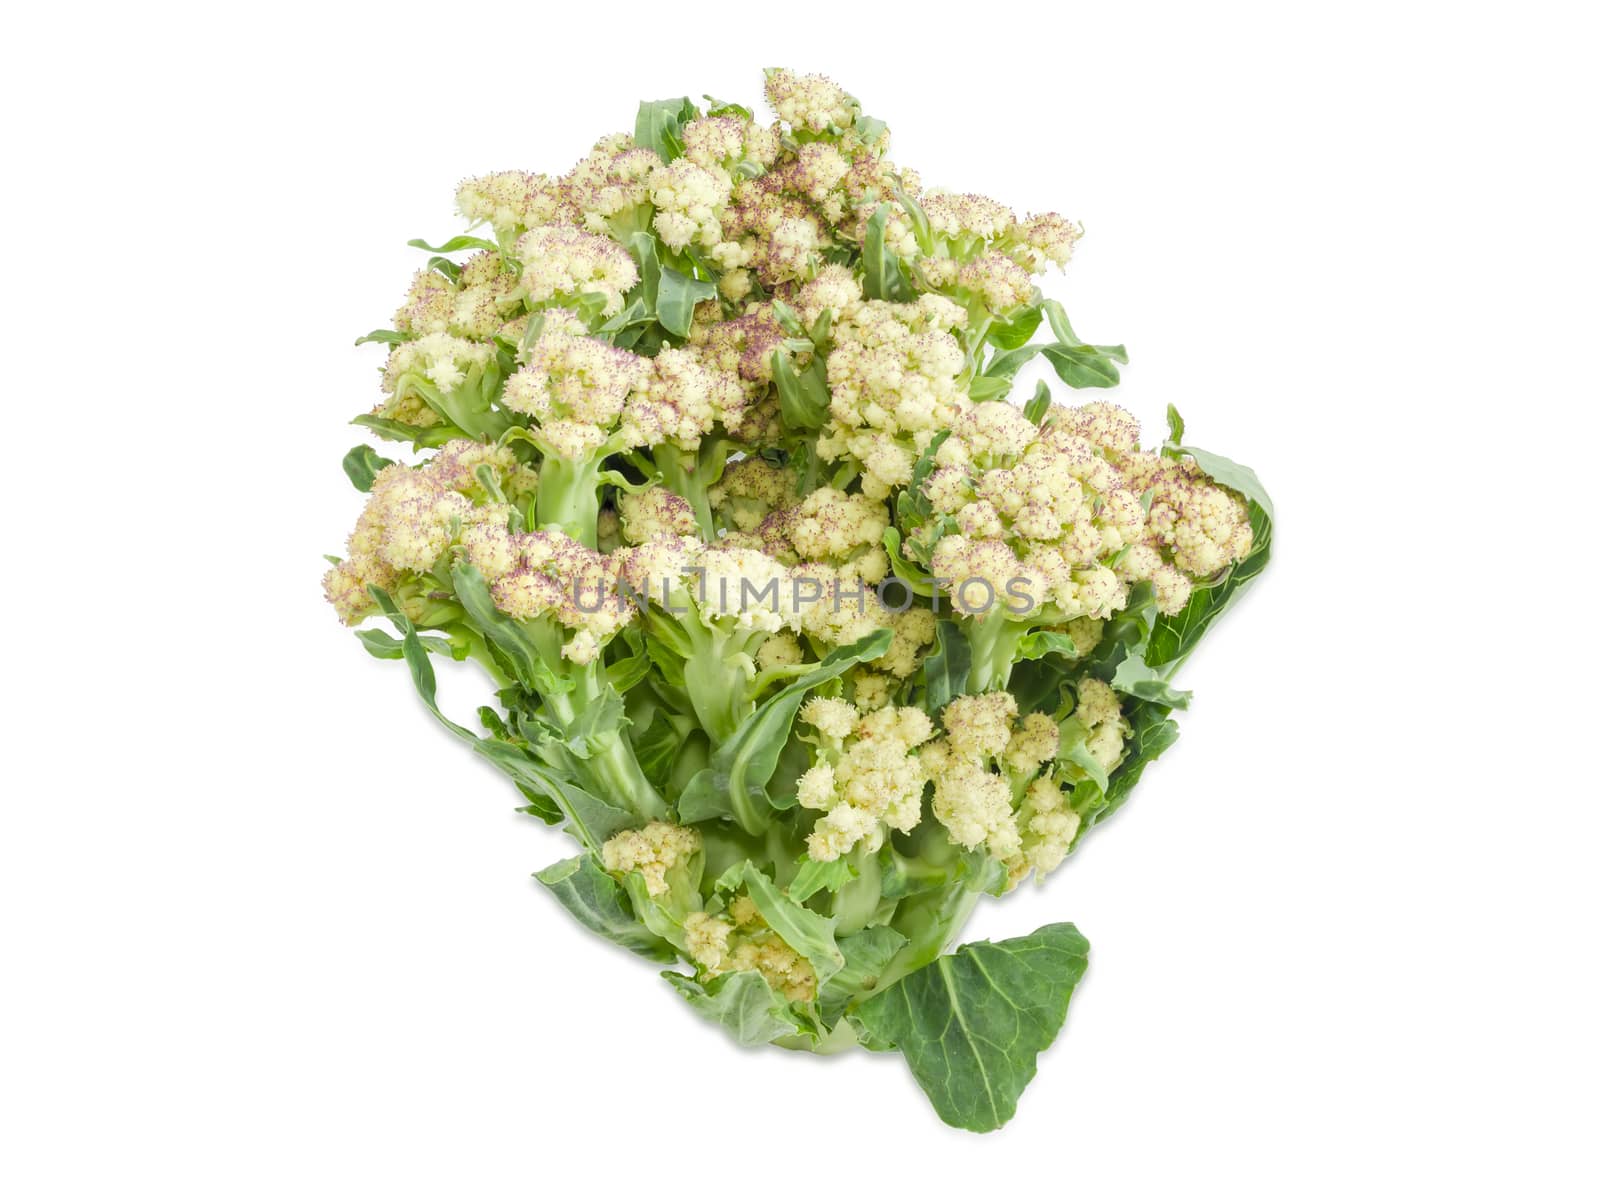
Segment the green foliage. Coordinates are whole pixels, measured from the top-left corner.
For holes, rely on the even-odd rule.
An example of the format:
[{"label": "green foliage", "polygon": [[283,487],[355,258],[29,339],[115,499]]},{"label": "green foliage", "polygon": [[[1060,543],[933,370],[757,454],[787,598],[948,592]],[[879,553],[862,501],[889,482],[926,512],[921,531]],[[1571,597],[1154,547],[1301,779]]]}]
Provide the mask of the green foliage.
[{"label": "green foliage", "polygon": [[999,1128],[1015,1114],[1018,1097],[1037,1071],[1037,1055],[1051,1044],[1063,1024],[1072,992],[1087,966],[1088,943],[1070,923],[1048,925],[1023,938],[969,944],[902,979],[862,1005],[854,1016],[879,1046],[892,1045],[900,1051],[941,1118],[952,1126],[979,1132]]},{"label": "green foliage", "polygon": [[658,962],[674,962],[677,956],[673,948],[638,921],[633,913],[624,890],[600,865],[593,854],[583,854],[559,862],[534,875],[580,923],[592,931],[626,949]]}]

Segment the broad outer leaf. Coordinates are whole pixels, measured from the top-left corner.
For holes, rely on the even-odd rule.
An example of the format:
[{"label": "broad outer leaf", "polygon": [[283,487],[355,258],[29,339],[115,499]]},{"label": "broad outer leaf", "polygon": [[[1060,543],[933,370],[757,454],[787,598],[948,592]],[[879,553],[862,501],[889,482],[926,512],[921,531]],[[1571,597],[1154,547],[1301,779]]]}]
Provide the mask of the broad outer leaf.
[{"label": "broad outer leaf", "polygon": [[997,1129],[1014,1115],[1018,1097],[1037,1071],[1037,1055],[1051,1044],[1064,1021],[1071,995],[1087,965],[1088,943],[1072,924],[1049,924],[1024,938],[969,944],[905,977],[859,1007],[857,1017],[875,1043],[889,1042],[899,1049],[941,1118],[950,1125],[979,1132]]},{"label": "broad outer leaf", "polygon": [[1273,502],[1253,469],[1222,456],[1193,447],[1183,447],[1181,452],[1192,457],[1203,472],[1218,483],[1240,493],[1255,504],[1259,505],[1269,519],[1276,517]]},{"label": "broad outer leaf", "polygon": [[861,993],[874,989],[880,975],[908,940],[906,936],[891,926],[873,926],[839,938],[837,944],[845,959],[845,965],[819,989],[817,1001],[819,1014],[827,1026],[835,1024],[850,1002]]},{"label": "broad outer leaf", "polygon": [[632,913],[622,886],[601,867],[592,854],[584,854],[558,862],[534,875],[582,925],[618,945],[657,962],[674,962],[678,956],[671,946],[648,930]]},{"label": "broad outer leaf", "polygon": [[747,970],[717,977],[704,984],[676,972],[663,972],[662,976],[703,1016],[723,1025],[739,1044],[748,1047],[764,1045],[780,1037],[797,1034],[802,1031],[786,999],[775,992],[765,978],[757,971]]}]

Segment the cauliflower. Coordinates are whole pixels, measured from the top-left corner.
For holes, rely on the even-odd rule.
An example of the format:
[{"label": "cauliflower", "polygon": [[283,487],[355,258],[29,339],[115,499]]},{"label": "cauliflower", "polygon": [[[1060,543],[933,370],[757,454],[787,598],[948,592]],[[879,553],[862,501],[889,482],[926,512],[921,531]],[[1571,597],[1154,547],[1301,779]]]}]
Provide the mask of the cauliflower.
[{"label": "cauliflower", "polygon": [[[733,103],[646,102],[631,131],[603,135],[566,171],[500,171],[462,181],[455,198],[472,234],[446,241],[400,292],[389,324],[364,339],[387,346],[375,407],[357,420],[394,453],[358,445],[343,466],[366,501],[322,588],[336,615],[374,655],[399,662],[448,732],[515,783],[530,816],[565,829],[577,851],[537,877],[587,928],[661,964],[684,1000],[744,1041],[831,1052],[860,1042],[905,1053],[947,1120],[978,1130],[999,1125],[1064,1011],[1087,945],[1060,922],[1021,939],[947,951],[978,898],[1051,875],[1176,737],[1174,673],[1269,556],[1273,506],[1250,470],[1185,445],[1175,410],[1167,444],[1149,448],[1133,415],[1109,402],[1010,397],[1017,370],[1037,356],[1072,385],[1114,386],[1123,350],[1084,344],[1036,281],[1070,260],[1082,230],[1054,212],[1022,216],[987,195],[938,191],[889,156],[889,129],[832,80],[776,68],[765,75],[773,122]],[[474,662],[495,690],[468,726],[438,699],[434,658]],[[1029,1001],[1026,1036],[1015,1022],[1018,995]]]}]

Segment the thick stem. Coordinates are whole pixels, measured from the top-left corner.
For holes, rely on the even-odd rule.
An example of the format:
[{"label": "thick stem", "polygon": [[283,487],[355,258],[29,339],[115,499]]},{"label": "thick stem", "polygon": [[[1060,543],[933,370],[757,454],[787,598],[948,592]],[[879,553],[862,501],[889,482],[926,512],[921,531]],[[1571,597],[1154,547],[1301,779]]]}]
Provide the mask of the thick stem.
[{"label": "thick stem", "polygon": [[1002,691],[1007,687],[1019,644],[1027,631],[1027,623],[1009,618],[1002,609],[996,607],[970,624],[967,633],[972,655],[972,664],[968,679],[967,692],[974,694]]},{"label": "thick stem", "polygon": [[835,933],[841,935],[853,933],[865,927],[875,914],[881,901],[881,868],[877,852],[868,853],[858,848],[851,854],[858,876],[837,890],[832,913],[836,920]]},{"label": "thick stem", "polygon": [[546,455],[540,467],[535,512],[535,525],[541,528],[552,524],[587,547],[596,548],[598,538],[599,480],[602,460],[596,456],[575,460],[555,455]]},{"label": "thick stem", "polygon": [[[647,780],[623,731],[616,729],[593,737],[596,747],[589,758],[575,763],[576,769],[602,799],[643,819],[665,819],[669,813],[665,799]],[[598,658],[590,664],[575,667],[575,685],[570,692],[546,697],[543,703],[551,718],[564,731],[607,690],[602,662]]]}]

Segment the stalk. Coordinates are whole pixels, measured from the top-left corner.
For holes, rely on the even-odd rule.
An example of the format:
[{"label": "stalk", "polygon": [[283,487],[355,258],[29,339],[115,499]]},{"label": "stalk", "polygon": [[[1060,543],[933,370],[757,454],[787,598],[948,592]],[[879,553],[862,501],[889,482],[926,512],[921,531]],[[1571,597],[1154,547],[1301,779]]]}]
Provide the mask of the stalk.
[{"label": "stalk", "polygon": [[705,465],[698,461],[698,457],[687,454],[674,445],[663,443],[651,449],[664,485],[671,491],[685,499],[693,510],[704,541],[716,541],[718,531],[709,501],[705,476]]},{"label": "stalk", "polygon": [[576,460],[548,453],[541,463],[535,508],[535,522],[538,527],[554,525],[579,542],[591,548],[597,548],[600,475],[603,458],[591,456]]},{"label": "stalk", "polygon": [[836,892],[833,908],[836,935],[852,934],[864,928],[874,916],[881,901],[881,868],[878,853],[866,853],[859,847],[850,854],[858,875]]},{"label": "stalk", "polygon": [[[595,748],[588,759],[573,759],[572,765],[600,798],[643,819],[666,819],[668,812],[667,803],[646,778],[622,729],[618,728],[593,737]],[[570,692],[544,697],[543,704],[563,732],[592,704],[599,700],[606,688],[602,662],[598,658],[590,664],[577,667],[576,683]]]},{"label": "stalk", "polygon": [[972,664],[968,679],[967,692],[977,694],[1003,690],[1007,687],[1019,644],[1027,631],[1027,622],[1009,618],[1002,609],[997,606],[968,626],[967,634],[972,654]]}]

